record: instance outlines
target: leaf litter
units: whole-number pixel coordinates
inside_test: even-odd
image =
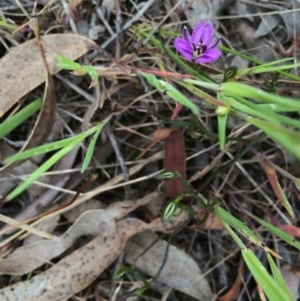
[[[40,55],[36,39],[32,39],[22,44],[11,51],[0,60],[0,118],[18,101],[25,95],[41,84],[46,80],[44,75],[45,75],[44,63]],[[81,36],[70,34],[53,34],[42,37],[42,43],[50,73],[52,75],[56,73],[60,70],[57,66],[56,60],[53,56],[54,53],[58,53],[63,56],[65,56],[72,60],[76,60],[90,50],[94,44],[94,42]],[[7,71],[8,69],[11,75],[7,76]]]
[[[174,289],[185,293],[199,300],[212,300],[212,293],[206,279],[202,275],[201,270],[194,260],[185,252],[170,244],[167,260],[161,273],[158,280],[166,284]],[[168,243],[164,240],[160,239],[158,235],[151,231],[145,231],[135,235],[129,239],[128,243],[125,248],[124,255],[124,260],[133,266],[145,272],[151,276],[154,277],[162,264],[167,246]]]
[[[142,271],[153,277],[157,268],[158,262],[161,258],[162,251],[166,244],[166,242],[161,239],[157,241],[157,248],[148,248],[149,246],[147,240],[157,239],[156,235],[151,232],[144,232],[144,229],[148,229],[152,231],[159,230],[163,232],[167,231],[159,226],[161,224],[159,219],[156,219],[161,212],[161,207],[164,202],[159,202],[157,206],[151,210],[152,217],[147,219],[148,224],[138,219],[125,217],[128,213],[133,211],[135,209],[129,208],[123,208],[120,202],[115,204],[120,208],[115,212],[119,212],[105,218],[104,213],[111,212],[111,207],[101,210],[92,208],[93,210],[85,209],[90,210],[85,213],[81,213],[79,217],[75,215],[71,217],[67,218],[69,222],[73,222],[77,218],[75,224],[68,229],[63,235],[58,237],[49,233],[54,238],[51,240],[41,239],[37,237],[34,238],[38,240],[34,242],[27,241],[30,243],[26,246],[23,241],[23,245],[13,251],[2,261],[3,265],[8,272],[10,267],[12,275],[24,275],[22,279],[24,279],[25,275],[44,265],[40,270],[36,271],[36,275],[31,279],[11,285],[1,291],[6,300],[65,300],[72,297],[75,293],[80,291],[95,279],[96,279],[98,274],[99,274],[118,257],[121,251],[124,250],[125,241],[132,235],[137,235],[128,241],[125,251],[129,248],[130,252],[127,252],[124,258],[128,263],[133,264]],[[264,44],[262,39],[257,39],[256,33],[261,30],[259,22],[252,16],[246,16],[253,14],[253,8],[258,9],[254,11],[259,13],[261,22],[265,23],[266,22],[271,24],[270,18],[264,16],[264,11],[273,10],[274,6],[273,7],[267,3],[264,8],[261,8],[262,3],[241,3],[238,1],[227,1],[219,0],[212,4],[204,1],[182,1],[182,11],[178,11],[178,16],[175,16],[176,20],[175,23],[177,23],[178,17],[185,23],[187,18],[188,22],[198,22],[201,15],[206,19],[208,15],[211,17],[213,22],[218,22],[220,33],[224,34],[223,30],[227,30],[228,36],[226,36],[235,48],[238,43],[246,45],[247,50],[253,48],[251,54],[258,57],[258,49],[263,47],[262,55],[261,59],[264,61],[269,59],[269,53],[266,49],[266,45],[271,53],[274,49],[272,45],[270,48],[270,44]],[[235,187],[235,182],[232,178],[232,173],[235,177],[236,175],[233,167],[228,174],[220,174],[219,177],[223,180],[222,178],[227,179],[220,185],[226,189],[221,189],[216,177],[216,183],[212,184],[210,193],[214,195],[217,194],[224,198],[224,205],[225,204],[231,207],[232,201],[237,205],[240,206],[238,198],[241,198],[239,186]],[[294,30],[298,33],[298,24],[292,24],[294,18],[290,18],[291,14],[280,13],[281,21],[277,27],[267,26],[259,36],[265,35],[270,33],[275,34],[281,43],[289,39],[295,35]],[[127,34],[123,36],[122,24],[122,20],[120,17],[122,14],[122,10],[115,5],[115,9],[113,12],[112,10],[114,6],[113,1],[105,1],[110,3],[110,7],[109,13],[116,14],[116,33],[111,34],[111,29],[110,24],[102,22],[111,35],[111,37],[107,37],[106,32],[103,33],[105,42],[106,46],[114,37],[118,36],[116,44],[119,48],[123,46],[123,39]],[[176,270],[176,266],[166,265],[161,276],[160,280],[175,289],[184,291],[184,288],[181,287],[181,283],[184,279],[185,276],[187,280],[190,275],[185,275],[184,272]],[[72,208],[76,206],[81,202],[86,202],[91,197],[101,193],[106,190],[114,189],[120,187],[115,184],[123,180],[121,173],[115,178],[119,178],[113,182],[108,181],[108,182],[101,185],[95,189],[90,193],[83,194]],[[199,252],[201,255],[205,254],[202,249],[193,254],[188,255],[180,251],[176,247],[171,245],[170,248],[170,258],[175,258],[174,262],[180,261],[185,262],[188,267],[192,270],[193,262],[190,257],[197,258]],[[112,106],[115,106],[113,111],[123,107],[122,116],[119,110],[121,121],[118,123],[122,126],[126,126],[126,122],[121,118],[125,115],[128,120],[133,121],[129,117],[128,111],[131,109],[131,105],[127,105],[126,100],[123,99],[122,91],[118,91],[118,99],[115,103],[114,97],[110,98]],[[202,230],[208,230],[217,229],[222,230],[223,228],[216,216],[210,215],[207,223],[203,224],[199,227],[195,225],[189,228],[194,233],[199,232],[207,236],[207,232]],[[88,4],[75,1],[74,10],[71,15],[69,12],[67,17],[73,22],[71,26],[72,29],[77,26],[79,27],[79,22],[87,15],[76,14],[81,12],[81,8]],[[218,268],[219,265],[217,261],[216,268],[218,272],[214,278],[211,278],[210,285],[212,282],[216,283],[215,291],[219,290],[218,284],[222,287],[228,287],[228,283],[222,280],[227,273]],[[238,277],[232,277],[236,279],[230,291],[223,296],[223,300],[228,300],[232,299],[240,293],[241,280],[238,274]],[[72,253],[70,253],[75,240],[82,235],[88,235],[94,237],[89,243],[83,246]],[[206,240],[203,241],[202,237],[199,238],[197,233],[195,241],[191,238],[191,246],[186,253],[190,254],[191,248],[194,253],[195,247],[201,246],[201,248],[207,246]],[[224,258],[222,256],[218,257],[221,252],[219,245],[219,249],[213,250],[209,250],[207,260],[210,264],[216,258],[222,262]],[[158,18],[157,13],[158,11],[159,1],[153,1],[150,0],[145,3],[152,9],[148,9],[147,14],[155,13],[156,18]],[[193,275],[200,275],[199,284],[196,280],[191,284],[195,283],[201,287],[201,284],[209,286],[207,282],[201,274],[201,270],[194,266]],[[26,88],[21,92],[17,93],[13,98],[14,99],[13,104],[17,102],[25,95],[33,89],[28,86],[30,85],[23,85]],[[139,246],[141,251],[146,251],[142,258],[145,258],[145,260],[138,259],[137,261],[133,258],[129,258],[132,251],[137,257],[140,255],[135,253],[134,243],[136,243],[137,249]],[[230,15],[224,16],[224,22],[222,19],[218,20],[218,16],[223,8]],[[131,24],[136,20],[141,20],[141,14],[137,17],[135,17],[124,25],[123,28],[128,28],[127,24]],[[239,4],[245,6],[244,12],[239,9],[233,13],[233,8]],[[211,151],[209,155],[213,158],[217,156],[215,149],[207,148]],[[187,148],[188,152],[195,149],[187,138],[188,144]],[[77,40],[83,38],[75,35],[71,41],[73,45]],[[16,248],[10,243],[5,246],[4,250]],[[108,91],[113,87],[107,87],[102,80],[101,85],[104,89]],[[242,186],[243,191],[251,191],[254,187],[246,187]],[[58,212],[52,217],[56,218],[55,225],[58,219],[62,212]],[[60,258],[61,260],[47,270],[46,269],[51,265],[53,260],[59,260]],[[225,18],[230,19],[232,15],[239,16],[239,18],[234,21],[235,17],[230,22]],[[218,237],[212,231],[208,237],[209,239]],[[188,240],[189,231],[184,231],[184,239]],[[74,116],[78,117],[78,111],[80,117],[83,112],[79,110],[75,111]],[[66,22],[62,25],[66,31],[70,29],[66,26],[68,20],[63,20]],[[103,71],[106,67],[104,62],[98,69]],[[121,63],[127,64],[130,61],[129,56]],[[204,299],[205,297],[195,294],[194,296],[200,300]],[[57,52],[64,56],[63,52],[67,45],[63,45],[61,52]],[[226,196],[229,193],[231,202],[229,203],[225,203],[227,201]],[[207,116],[207,123],[209,129],[211,118]],[[63,256],[59,255],[65,252],[68,252],[64,259],[61,259]],[[199,217],[204,214],[203,210],[197,212]],[[221,164],[225,161],[221,157],[217,164]],[[78,108],[82,108],[86,104],[82,103],[79,103]],[[260,186],[259,184],[264,182],[257,179],[258,185],[253,185],[256,187]],[[22,85],[25,81],[18,79],[18,84]],[[27,232],[19,239],[22,240],[29,233]],[[239,65],[239,63],[232,60],[232,65]],[[32,73],[27,77],[35,77],[34,73],[31,69]],[[240,185],[244,181],[238,175]],[[93,122],[92,115],[86,120]],[[160,104],[159,100],[155,99],[155,105]],[[92,112],[96,111],[97,107],[93,105]],[[207,295],[209,301],[212,299],[209,292]],[[103,105],[104,109],[107,109],[107,101]],[[198,290],[190,285],[191,291]],[[226,252],[229,253],[233,251],[230,247]],[[162,65],[159,66],[161,69],[165,67],[162,60]],[[25,73],[18,70],[18,74],[22,75]],[[65,105],[64,100],[60,102],[60,105]],[[44,73],[44,66],[40,65],[41,69]],[[114,84],[120,84],[117,78]],[[204,147],[207,147],[207,141],[204,141]],[[230,147],[230,154],[235,148]],[[103,42],[103,36],[100,39],[99,43]],[[120,54],[115,56],[119,61]],[[5,65],[5,68],[0,67],[0,71],[7,68]],[[155,2],[155,8],[150,6]],[[135,81],[134,91],[136,89],[137,85]],[[151,186],[150,190],[147,186],[148,191],[153,191]],[[147,205],[143,206],[150,208],[151,200],[148,207]],[[47,231],[53,233],[53,226],[52,229]],[[123,55],[128,48],[124,48],[124,49]],[[153,268],[151,265],[147,264],[153,262]],[[100,115],[95,114],[95,119]],[[70,122],[65,122],[68,127]],[[155,127],[152,127],[151,130],[155,131]],[[129,46],[126,40],[125,46]],[[127,51],[125,55],[131,55]],[[111,188],[112,185],[116,185],[116,187]],[[180,216],[177,218],[184,218],[184,216]],[[31,68],[27,65],[25,65],[26,68]],[[43,228],[42,231],[46,231],[48,230]],[[18,87],[16,87],[15,91],[18,91]],[[8,110],[6,107],[4,114]],[[70,209],[65,209],[64,213]],[[156,226],[152,224],[156,221]],[[117,293],[115,293],[113,298],[115,298]],[[30,227],[27,231],[31,232]],[[93,18],[96,15],[92,13]],[[21,61],[26,60],[23,57]],[[78,100],[76,95],[74,99]],[[216,166],[214,163],[212,169]],[[41,220],[47,220],[45,217]],[[286,225],[289,227],[292,225],[288,224]],[[212,248],[214,244],[208,247]],[[287,22],[284,18],[289,19]],[[250,177],[251,172],[247,175]],[[127,230],[126,234],[122,233]],[[242,300],[243,295],[239,298]],[[118,4],[118,0],[114,2]],[[145,2],[137,4],[141,5]],[[192,12],[192,16],[188,14]],[[240,39],[239,33],[241,33],[241,37]],[[62,37],[67,35],[59,35]],[[43,39],[47,39],[46,35]],[[236,37],[238,41],[234,41]],[[229,55],[226,59],[230,59]],[[127,151],[123,153],[127,155]],[[282,187],[286,189],[290,187]],[[103,250],[105,246],[107,250]],[[13,293],[14,289],[17,293]],[[22,70],[27,70],[22,67]],[[173,241],[176,245],[176,240]],[[180,246],[181,250],[184,247]],[[236,257],[233,262],[236,262]],[[114,286],[114,281],[111,282]],[[165,300],[168,297],[164,296]],[[299,13],[296,11],[295,15]],[[276,21],[278,24],[278,17]],[[110,199],[109,199],[109,201],[115,201]],[[136,216],[134,212],[132,215]],[[109,268],[107,272],[111,271]],[[189,293],[185,291],[186,294],[190,294]],[[106,17],[103,16],[99,19]],[[23,44],[29,43],[28,41]],[[131,92],[133,91],[130,86]],[[127,127],[130,128],[131,124]],[[266,36],[263,40],[266,40]],[[16,48],[22,47],[22,45],[18,47]],[[2,75],[0,81],[1,84]],[[4,109],[4,106],[0,107]],[[74,131],[74,128],[70,129]],[[156,164],[150,167],[156,166]],[[154,167],[154,171],[156,171],[155,167]],[[199,183],[195,183],[196,186]],[[106,195],[102,197],[106,198]],[[121,202],[124,204],[130,204]],[[180,224],[179,220],[177,224]],[[100,260],[104,258],[106,260]],[[96,202],[101,203],[97,200]],[[175,0],[174,2],[179,2]],[[179,21],[177,25],[179,26]],[[70,58],[67,54],[66,56]],[[146,99],[141,99],[147,101]],[[143,191],[140,187],[139,189]],[[181,236],[176,236],[177,238]],[[200,281],[203,280],[203,283]],[[141,10],[143,10],[143,6]],[[2,63],[1,59],[0,63]],[[141,121],[139,125],[141,125]]]
[[[75,251],[44,272],[27,281],[17,283],[0,290],[0,295],[8,301],[15,300],[18,296],[22,295],[24,301],[36,300],[37,297],[44,301],[57,300],[63,300],[71,296],[80,291],[96,279],[98,275],[116,259],[124,248],[127,240],[132,236],[137,233],[150,229],[154,231],[165,231],[173,229],[177,227],[187,219],[188,215],[184,213],[166,223],[162,223],[159,217],[148,224],[136,218],[130,218],[120,219],[133,210],[150,202],[158,196],[158,193],[153,193],[137,201],[120,202],[114,203],[105,210],[95,210],[87,211],[81,215],[72,227],[61,237],[52,241],[48,240],[42,240],[26,246],[21,247],[15,251],[0,263],[0,272],[6,274],[26,274],[45,263],[56,257],[67,249],[72,245],[76,238],[83,235],[98,235],[88,243]],[[163,281],[172,283],[171,277],[174,278],[173,273],[167,273],[167,275],[163,274]],[[177,289],[185,291],[184,287],[177,287]],[[166,245],[160,248],[161,253]],[[180,277],[177,272],[176,277]],[[171,251],[171,254],[176,251]]]

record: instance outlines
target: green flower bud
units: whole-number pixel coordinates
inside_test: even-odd
[[[168,170],[164,170],[162,171],[155,176],[154,178],[160,180],[170,180],[176,177],[176,174],[173,172]]]
[[[230,110],[230,107],[220,106],[219,105],[216,109],[216,111],[215,111],[217,115],[222,116],[224,116],[228,114]]]

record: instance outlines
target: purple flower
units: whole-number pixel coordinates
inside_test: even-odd
[[[221,55],[221,51],[216,48],[221,40],[220,36],[212,42],[214,29],[212,23],[203,21],[200,21],[194,29],[192,35],[191,35],[186,27],[184,27],[183,32],[183,38],[175,38],[174,45],[178,52],[186,59],[190,61],[194,59],[198,63],[211,63],[217,60]]]

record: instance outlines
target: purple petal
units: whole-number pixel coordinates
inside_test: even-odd
[[[184,39],[180,38],[176,38],[174,42],[174,46],[180,54],[184,57],[189,60],[193,59],[193,50],[191,44],[189,43]]]
[[[208,48],[211,43],[213,35],[214,28],[212,23],[208,22],[206,22],[205,25],[204,29],[203,34],[202,40],[205,45],[207,45]]]
[[[207,50],[203,56],[196,58],[196,62],[201,63],[211,63],[215,61],[220,57],[222,53],[219,49],[214,48],[212,49]]]
[[[183,31],[183,37],[186,41],[190,43],[190,34],[186,26],[184,26]]]
[[[203,32],[206,26],[206,22],[202,21],[200,21],[196,26],[193,31],[191,38],[191,43],[192,43],[196,45],[198,44],[203,35]]]
[[[221,39],[220,35],[212,44],[212,45],[209,46],[209,49],[216,48],[216,46],[220,43]]]

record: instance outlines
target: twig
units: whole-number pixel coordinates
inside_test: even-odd
[[[64,77],[58,74],[56,74],[55,77],[56,77],[65,83],[72,89],[76,92],[84,97],[84,98],[93,103],[95,101],[95,97],[86,92],[79,87],[75,84],[70,81]]]
[[[147,44],[149,40],[152,36],[169,17],[177,8],[183,1],[184,0],[181,0],[177,2],[177,3],[165,16],[158,24],[149,34],[145,40],[144,39],[143,45],[146,45]]]
[[[92,2],[97,8],[96,7],[96,12],[99,18],[102,22],[105,27],[109,32],[111,36],[114,36],[115,34],[108,22],[106,20],[103,14],[101,9],[99,8],[96,0],[93,0]]]
[[[148,1],[143,7],[140,11],[139,10],[135,16],[131,19],[123,26],[122,31],[126,30],[127,29],[132,26],[133,23],[139,20],[140,20],[141,16],[153,5],[156,0],[148,0]],[[108,39],[101,45],[101,48],[106,48],[112,41],[116,39],[118,34],[116,33]]]
[[[121,47],[120,47],[123,41],[122,28],[121,29],[122,20],[121,9],[120,5],[119,0],[114,0],[115,7],[116,13],[116,31],[117,35],[116,52],[116,59],[119,60],[121,55]]]
[[[69,9],[68,5],[65,1],[61,1],[64,9],[66,13],[66,16],[70,15],[69,22],[70,26],[73,32],[73,33],[78,35],[78,31],[75,23],[71,15],[71,13]]]
[[[126,182],[130,180],[128,169],[126,165],[118,144],[116,139],[113,133],[110,123],[106,123],[108,124],[105,126],[106,135],[107,134],[110,140],[112,146],[118,159],[121,168],[124,176],[124,181]],[[130,198],[130,188],[127,184],[125,187],[125,200],[129,200]]]

